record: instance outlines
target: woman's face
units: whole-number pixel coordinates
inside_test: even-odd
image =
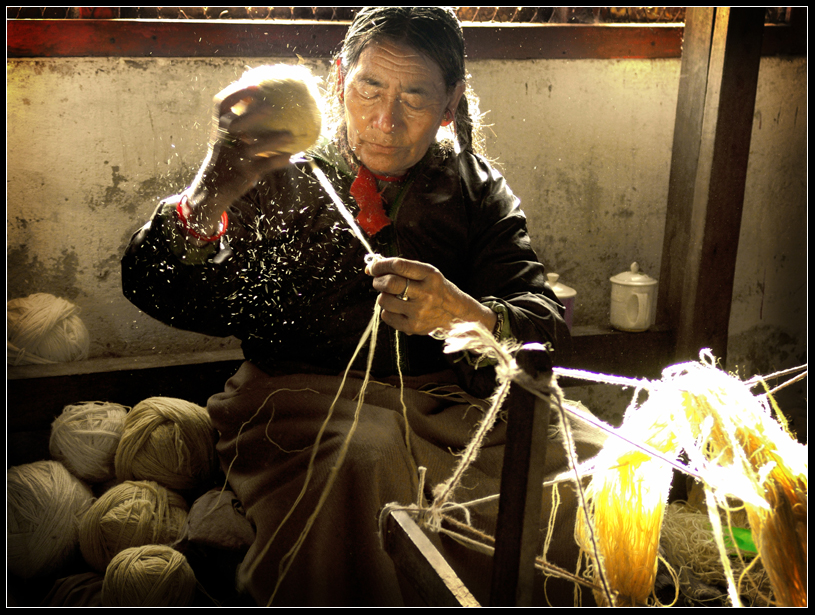
[[[447,111],[452,112],[448,119],[452,119],[464,88],[462,81],[448,94],[439,66],[426,56],[405,45],[384,41],[367,45],[345,80],[344,95],[348,142],[358,159],[373,172],[380,175],[397,176],[404,174],[422,158],[433,141]]]

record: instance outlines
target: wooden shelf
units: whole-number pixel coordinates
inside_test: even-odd
[[[7,368],[7,403],[8,461],[17,464],[47,457],[47,440],[51,424],[66,405],[89,401],[103,401],[131,406],[150,396],[178,397],[202,405],[214,394],[223,390],[223,385],[242,363],[244,357],[239,349],[170,355],[164,354],[115,358],[100,358],[77,362],[49,365],[11,366]],[[573,332],[574,354],[564,366],[624,376],[656,378],[671,360],[673,349],[673,336],[669,330],[657,329],[641,333],[625,333],[602,327],[576,327]]]
[[[155,355],[120,358],[94,359],[63,364],[7,367],[7,464],[14,465],[48,458],[48,442],[51,424],[67,405],[88,401],[103,401],[131,407],[148,397],[161,396],[181,398],[203,406],[211,395],[223,390],[224,383],[236,371],[242,360],[241,350],[175,355]]]
[[[663,369],[672,363],[674,357],[675,337],[673,331],[666,327],[653,327],[647,331],[636,333],[621,332],[608,327],[583,326],[574,328],[572,332],[573,353],[571,358],[560,366],[622,376],[645,378],[660,378]]]

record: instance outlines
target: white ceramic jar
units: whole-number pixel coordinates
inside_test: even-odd
[[[657,281],[639,270],[637,262],[631,264],[630,271],[625,271],[610,278],[612,285],[610,319],[611,326],[619,330],[631,332],[639,332],[648,330],[654,323],[656,314]]]
[[[573,325],[573,317],[575,302],[577,291],[559,282],[559,274],[555,273],[547,273],[547,281],[554,292],[565,308],[564,319],[570,331]]]

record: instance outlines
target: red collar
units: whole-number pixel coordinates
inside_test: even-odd
[[[384,211],[381,194],[376,183],[377,178],[386,181],[397,181],[402,178],[384,177],[379,177],[375,175],[363,165],[360,165],[359,172],[350,189],[350,193],[359,206],[359,212],[356,219],[358,223],[368,236],[372,237],[383,228],[391,224],[391,220]]]

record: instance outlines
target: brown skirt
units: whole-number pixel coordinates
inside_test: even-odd
[[[363,381],[357,374],[347,379],[327,423],[328,410],[340,390],[341,377],[300,374],[272,377],[246,361],[221,392],[210,398],[207,407],[220,437],[217,447],[223,470],[256,530],[256,538],[239,570],[239,582],[260,605],[323,606],[399,606],[418,603],[415,595],[399,575],[378,537],[378,518],[382,507],[393,502],[406,505],[417,502],[418,466],[427,468],[425,495],[450,476],[457,463],[457,454],[467,445],[487,405],[454,386],[452,373],[406,379],[402,388],[397,381],[369,383],[344,462],[336,468],[339,453],[352,426]],[[481,452],[466,474],[455,496],[460,502],[498,493],[505,438],[505,424],[499,421],[488,436]],[[491,570],[489,557],[459,546],[454,541],[433,536],[438,547],[478,600],[487,604]],[[574,505],[568,488],[553,529],[556,536],[547,558],[573,571],[578,551],[573,539]],[[337,470],[335,483],[285,576],[281,571],[319,501],[331,473]],[[476,507],[473,525],[492,535],[498,501]],[[572,585],[551,581],[545,587],[552,603],[572,604]],[[561,446],[551,446],[546,469],[562,469],[564,457]],[[549,523],[550,492],[544,494],[543,524]],[[315,440],[324,428],[315,452]]]

